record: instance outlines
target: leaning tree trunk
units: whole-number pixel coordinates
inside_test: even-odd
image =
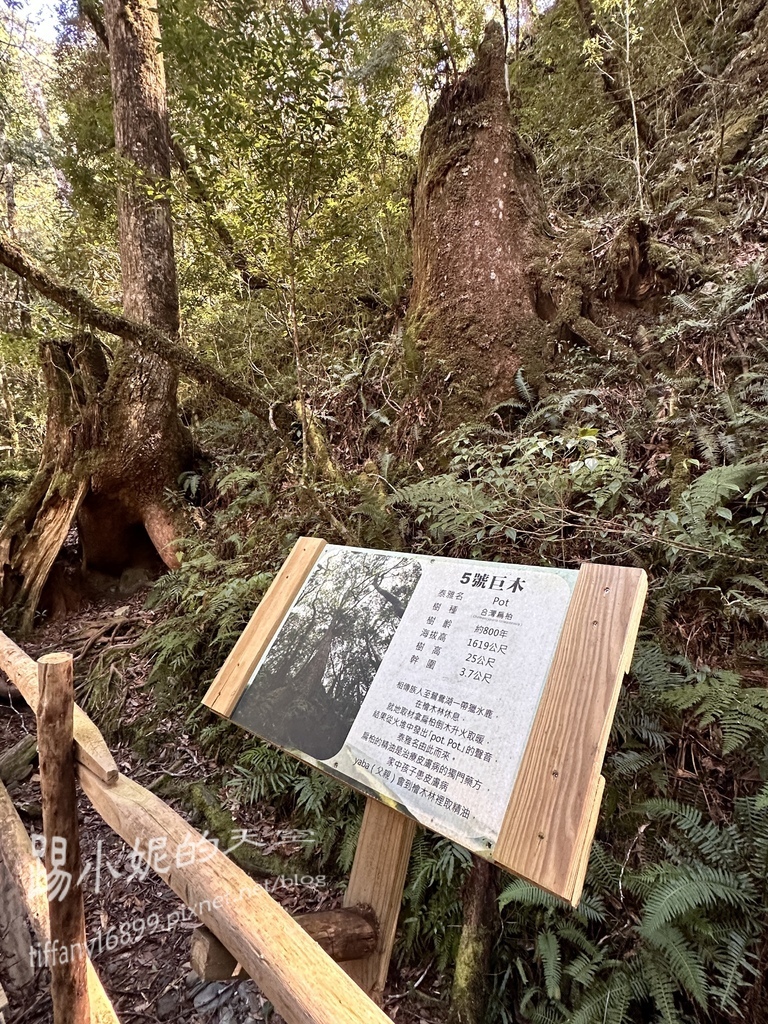
[[[23,631],[28,631],[55,560],[73,524],[89,487],[88,467],[90,454],[100,434],[98,397],[107,380],[108,367],[104,350],[94,335],[83,333],[72,339],[46,342],[39,348],[48,401],[45,437],[39,468],[28,490],[10,511],[0,534],[0,608],[17,608],[19,616],[15,624]]]
[[[490,406],[513,393],[515,373],[524,365],[532,376],[538,376],[551,359],[550,331],[536,315],[535,283],[530,264],[543,251],[543,203],[533,158],[517,133],[511,109],[503,29],[493,21],[486,28],[475,65],[441,93],[423,131],[412,200],[414,276],[407,337],[415,339],[426,369],[436,365],[449,386],[444,401],[448,421],[457,420],[464,412]]]
[[[189,460],[189,442],[177,414],[177,372],[158,356],[125,340],[109,366],[96,339],[83,335],[79,341],[45,345],[43,363],[49,402],[46,440],[39,470],[30,488],[13,509],[0,534],[0,599],[3,608],[17,608],[21,629],[29,628],[53,563],[72,525],[77,524],[85,568],[116,574],[138,562],[146,567],[153,557],[171,567],[177,565],[174,542],[179,530],[165,495]],[[166,188],[170,175],[170,145],[162,58],[157,48],[159,29],[156,9],[146,0],[105,0],[105,16],[110,45],[115,141],[121,176],[118,198],[118,228],[125,315],[173,336],[178,331],[179,314],[170,207]]]

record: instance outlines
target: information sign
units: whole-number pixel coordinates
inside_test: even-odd
[[[586,566],[603,572],[596,586],[586,587],[591,605],[598,599],[599,617],[585,620],[583,571],[367,550],[303,540],[289,560],[205,698],[206,704],[251,732],[412,817],[420,823],[572,900],[580,889],[601,790],[600,768],[620,682],[633,644],[645,590],[642,570]],[[520,824],[542,837],[525,851],[514,848],[512,814],[523,816],[551,790],[552,771],[559,780],[552,802],[575,801],[562,822]],[[574,661],[564,642],[598,660],[565,688],[561,676]],[[595,702],[586,733],[580,737],[571,731],[589,698]],[[616,644],[616,599],[621,603],[621,635]],[[592,745],[585,772],[583,744]],[[571,773],[571,757],[580,762],[579,770]],[[586,638],[569,634],[587,629]]]

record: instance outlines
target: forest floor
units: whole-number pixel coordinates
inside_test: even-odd
[[[81,852],[88,941],[94,943],[92,960],[122,1023],[177,1021],[186,1024],[280,1024],[281,1019],[251,981],[202,982],[190,968],[191,932],[199,923],[173,892],[102,819],[81,792],[79,796]],[[125,743],[110,746],[121,772],[150,790],[170,775],[188,784],[221,776],[221,767],[203,755],[192,740],[183,733],[183,723],[159,722],[148,681],[149,661],[133,654],[121,661],[121,671],[132,676],[120,715],[121,734],[130,736],[132,726],[149,721],[164,726],[175,736],[173,744],[144,758]],[[41,625],[22,647],[32,658],[59,649],[75,655],[75,682],[78,689],[99,656],[120,645],[130,648],[158,614],[144,609],[144,593],[127,598],[117,594],[66,619]],[[383,1008],[392,1019],[407,1024],[437,1024],[445,1018],[438,977],[392,968]],[[341,906],[343,885],[332,881],[309,885],[287,876],[267,881],[271,895],[292,915]],[[296,854],[296,839],[279,826],[267,805],[259,805],[238,811],[236,823],[264,853]],[[24,992],[23,1005],[11,999],[5,1024],[49,1024],[52,1016],[48,970],[38,968],[34,992]],[[34,713],[17,697],[0,698],[0,750],[7,749],[37,728]],[[34,770],[28,778],[9,789],[30,835],[42,833],[39,775]],[[191,817],[179,801],[163,796],[182,816]]]

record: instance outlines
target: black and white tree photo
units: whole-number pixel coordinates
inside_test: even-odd
[[[411,557],[340,549],[319,560],[272,645],[243,694],[231,719],[275,744],[324,760],[339,752],[421,576],[421,567]]]

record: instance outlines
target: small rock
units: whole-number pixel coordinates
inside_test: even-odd
[[[179,993],[173,989],[169,989],[159,996],[156,1005],[156,1015],[161,1020],[165,1020],[177,1016],[179,1005]]]
[[[233,993],[233,987],[231,983],[223,981],[218,981],[206,985],[194,998],[194,1005],[196,1009],[210,1012],[225,1004],[231,997]]]
[[[148,571],[142,568],[126,568],[122,574],[118,586],[118,593],[129,596],[148,586],[151,582],[151,577]]]

